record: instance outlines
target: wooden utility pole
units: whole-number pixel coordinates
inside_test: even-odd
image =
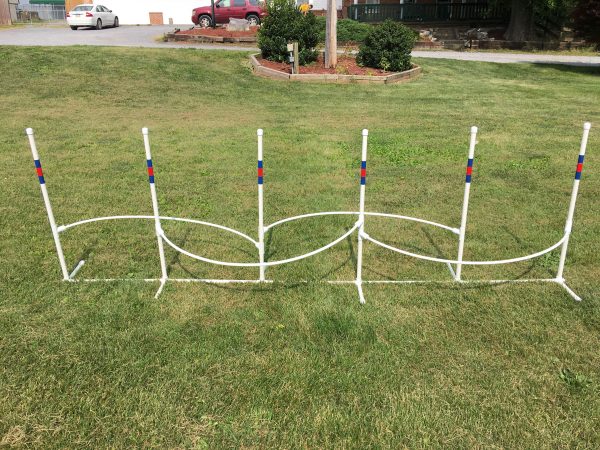
[[[336,0],[327,0],[326,32],[325,57],[325,68],[335,68],[337,64],[337,9]]]
[[[299,65],[300,67],[299,60],[299,43],[297,42],[293,42],[293,56],[294,60],[293,65],[293,73],[297,74],[301,73],[299,71]]]

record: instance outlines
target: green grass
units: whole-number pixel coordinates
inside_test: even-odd
[[[412,83],[388,86],[291,84],[253,77],[244,54],[177,49],[0,48],[1,103],[0,160],[0,445],[55,448],[151,447],[166,448],[276,447],[287,448],[386,448],[413,447],[592,448],[600,446],[600,290],[598,261],[600,197],[600,70],[559,66],[494,64],[422,59],[423,75]],[[265,211],[267,223],[292,215],[324,210],[355,210],[358,205],[358,170],[361,128],[370,128],[367,210],[419,216],[455,226],[459,224],[469,125],[479,126],[465,258],[511,258],[547,247],[562,235],[583,120],[593,122],[566,272],[569,283],[585,300],[576,304],[558,286],[532,284],[485,286],[425,285],[365,286],[367,305],[359,306],[355,287],[325,285],[318,280],[353,278],[355,239],[311,259],[266,271],[278,283],[266,286],[168,284],[159,301],[152,298],[159,284],[132,281],[106,284],[61,283],[58,265],[24,130],[34,127],[49,191],[59,224],[110,214],[151,214],[140,128],[150,126],[161,213],[217,222],[256,235],[256,128],[265,128]],[[124,221],[85,225],[61,235],[70,266],[85,256],[81,277],[157,277],[159,270],[153,224]],[[270,236],[269,258],[295,256],[333,240],[351,224],[351,218],[322,218],[284,225]],[[457,239],[442,230],[390,220],[368,218],[366,231],[380,240],[428,254],[454,256]],[[256,249],[234,237],[199,226],[164,224],[168,236],[189,250],[217,258],[251,262]],[[364,276],[369,279],[450,278],[445,266],[404,258],[366,244]],[[464,278],[554,277],[558,257],[554,253],[537,261],[492,268],[465,268]],[[167,251],[171,276],[256,277],[256,270],[209,267]]]

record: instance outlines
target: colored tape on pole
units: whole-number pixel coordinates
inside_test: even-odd
[[[258,184],[261,185],[263,184],[263,161],[259,160],[258,163],[257,175],[258,179]]]
[[[473,160],[471,157],[468,161],[466,172],[466,183],[470,183],[471,181],[472,176]]]
[[[366,183],[366,161],[362,161],[361,164],[361,185],[365,185]]]
[[[151,159],[148,159],[147,162],[148,174],[150,183],[154,183],[154,177],[153,164]]]
[[[41,163],[39,160],[34,160],[34,162],[36,170],[40,184],[45,184]]]
[[[578,162],[575,175],[575,179],[578,180],[581,178],[581,174],[583,166],[584,159],[584,155],[579,155]]]

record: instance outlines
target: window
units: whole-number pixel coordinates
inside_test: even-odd
[[[230,0],[221,0],[219,3],[219,7],[223,7],[228,8],[232,5],[230,5]]]
[[[105,12],[105,8],[103,6],[99,5],[96,6],[96,11],[99,12]]]
[[[236,7],[245,7],[246,5],[245,0],[233,0],[233,6]]]
[[[250,5],[254,6],[258,6],[259,4],[259,0],[249,0]]]
[[[91,11],[93,7],[93,5],[82,5],[75,7],[73,11]]]

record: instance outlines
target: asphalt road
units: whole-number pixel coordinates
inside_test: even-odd
[[[107,28],[102,30],[88,29],[80,29],[73,31],[64,24],[38,25],[0,29],[0,45],[35,46],[58,46],[81,45],[137,47],[166,48],[195,48],[252,51],[258,51],[256,47],[210,44],[192,44],[159,42],[159,38],[165,33],[173,30],[177,25],[159,26],[122,26],[118,28]],[[501,53],[485,52],[461,52],[445,51],[413,51],[413,57],[434,58],[505,63],[563,64],[567,65],[600,67],[600,56],[579,56],[544,54]],[[191,25],[179,25],[183,30]]]

